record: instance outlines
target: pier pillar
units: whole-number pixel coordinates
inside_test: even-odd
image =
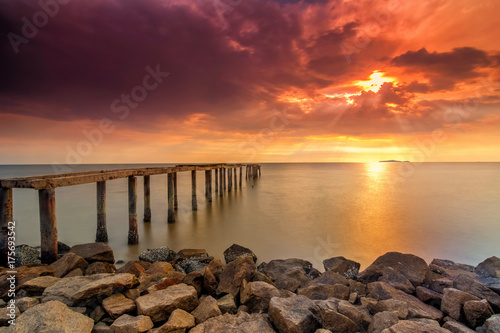
[[[175,222],[174,203],[174,178],[173,173],[168,173],[167,177],[168,197],[168,205],[167,222],[169,223],[173,223]]]
[[[234,175],[234,188],[236,191],[237,187],[237,169],[235,168],[233,169]]]
[[[223,196],[223,186],[222,182],[223,184],[222,172],[222,168],[220,168],[218,169],[219,177],[219,195]]]
[[[231,192],[232,190],[232,168],[228,168],[227,170],[228,174],[228,192]]]
[[[216,167],[214,170],[215,179],[214,180],[214,188],[215,186],[214,192],[217,193],[218,193],[218,170]]]
[[[242,185],[242,169],[243,169],[240,165],[239,176],[239,186],[241,189]]]
[[[211,180],[211,170],[209,169],[210,170],[205,170],[205,195],[207,199],[207,202],[211,202],[212,201],[212,197]]]
[[[151,211],[150,190],[150,176],[146,174],[143,178],[144,182],[144,215],[143,222],[151,222]]]
[[[177,172],[175,172],[173,173],[174,189],[174,209],[176,210],[178,209],[178,205],[177,184]]]
[[[106,182],[104,181],[96,182],[97,186],[97,225],[96,238],[96,242],[108,242],[108,236],[106,222]]]
[[[0,253],[0,266],[7,267],[8,258],[8,242],[9,222],[13,222],[13,205],[12,194],[13,192],[11,188],[0,188],[0,230],[1,234]]]
[[[40,220],[41,242],[41,259],[42,263],[47,264],[54,262],[58,259],[57,236],[56,210],[55,201],[55,189],[51,188],[52,189],[45,189],[39,190],[39,204]]]
[[[260,178],[261,175],[261,167],[259,164],[258,169],[258,174]]]
[[[226,168],[223,168],[223,188],[225,192],[226,189]]]
[[[197,210],[197,203],[196,184],[196,170],[192,170],[191,172],[192,188],[192,209],[193,211]]]
[[[129,214],[129,224],[128,243],[129,245],[138,244],[139,240],[138,232],[137,213],[137,178],[134,176],[128,176],[128,198],[129,210],[128,208]]]

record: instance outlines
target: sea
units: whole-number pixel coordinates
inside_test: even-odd
[[[197,172],[198,211],[191,210],[191,172],[179,172],[178,177],[178,207],[175,223],[167,224],[167,188],[166,175],[151,176],[152,222],[142,222],[143,202],[142,177],[138,177],[139,245],[127,246],[128,224],[128,192],[126,178],[107,181],[107,226],[110,246],[114,251],[116,260],[137,260],[139,254],[146,249],[167,246],[176,251],[187,248],[203,248],[214,257],[223,259],[223,251],[235,243],[249,248],[258,256],[258,263],[274,259],[299,258],[308,260],[322,272],[324,259],[340,256],[359,262],[362,270],[384,253],[393,251],[416,254],[430,263],[434,258],[447,259],[466,264],[476,265],[490,256],[500,256],[500,163],[374,163],[263,163],[261,178],[246,180],[244,170],[242,185],[222,193],[214,193],[212,202],[206,202],[204,191],[204,172]],[[56,188],[56,207],[58,239],[70,246],[94,241],[96,230],[96,183]],[[40,245],[38,195],[35,189],[14,189],[13,196],[17,244]],[[42,175],[56,173],[52,165],[1,165],[0,178]],[[158,164],[71,165],[72,172],[161,166]]]

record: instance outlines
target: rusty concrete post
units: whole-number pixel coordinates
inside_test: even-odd
[[[97,223],[96,238],[96,242],[108,242],[108,237],[106,221],[106,181],[101,181],[96,183],[97,187]]]
[[[39,204],[40,220],[41,242],[41,259],[42,263],[47,264],[54,262],[58,259],[57,236],[56,210],[55,199],[55,189],[51,188],[52,189],[43,189],[39,190]]]
[[[137,211],[137,178],[134,176],[128,176],[128,200],[129,210],[128,208],[129,216],[129,224],[128,243],[129,245],[138,244],[139,240],[138,232]]]
[[[1,245],[0,254],[0,266],[7,267],[8,259],[8,244],[9,222],[13,222],[13,209],[12,188],[0,188],[0,224],[1,240],[0,247]]]
[[[173,173],[168,173],[167,177],[168,189],[168,207],[167,222],[169,223],[173,223],[175,222],[174,203],[174,178]]]
[[[177,172],[175,172],[173,173],[174,189],[174,209],[176,210],[178,209],[178,205],[177,184]]]

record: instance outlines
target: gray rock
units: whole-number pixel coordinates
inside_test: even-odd
[[[325,271],[333,271],[342,275],[347,279],[356,279],[360,268],[360,264],[354,261],[345,258],[341,256],[336,257],[324,260],[323,263]]]
[[[496,314],[487,319],[483,327],[485,328],[487,333],[500,333],[500,314]]]
[[[141,260],[152,263],[160,261],[167,262],[171,261],[175,259],[176,253],[167,247],[165,246],[160,248],[146,249],[148,250],[142,252],[139,256],[139,260]]]
[[[35,248],[25,244],[23,244],[15,247],[15,263],[16,267],[24,266],[33,263],[40,263],[40,251]]]
[[[482,276],[487,277],[496,278],[500,278],[500,258],[493,256],[480,263],[475,269],[476,273],[477,273]]]
[[[227,264],[235,260],[240,257],[246,256],[250,256],[253,258],[254,262],[257,262],[257,256],[249,249],[239,245],[235,244],[234,244],[224,251],[224,256],[226,263]]]
[[[271,320],[280,333],[290,333],[294,332],[313,333],[320,326],[319,317],[319,309],[311,300],[304,296],[291,296],[293,297],[285,298],[273,297],[270,302],[268,313]]]
[[[448,270],[462,270],[470,272],[474,272],[474,268],[473,266],[464,264],[456,263],[450,260],[442,259],[434,259],[430,264],[435,265],[444,268]]]

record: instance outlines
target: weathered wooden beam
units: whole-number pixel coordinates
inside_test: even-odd
[[[174,188],[173,173],[168,173],[167,180],[168,186],[167,184],[168,190],[168,205],[167,222],[169,223],[173,223],[175,222],[174,203]]]
[[[106,181],[96,182],[97,188],[97,223],[96,238],[96,242],[108,242],[108,237],[106,221]]]
[[[138,230],[137,213],[137,178],[134,176],[128,176],[128,202],[129,222],[128,243],[129,245],[138,244],[139,240]]]
[[[211,170],[206,170],[205,173],[205,195],[207,199],[207,202],[211,202],[212,201],[212,197],[211,180]]]
[[[232,190],[232,168],[230,168],[227,170],[228,174],[228,192],[231,192]]]
[[[241,189],[242,185],[242,168],[240,165],[239,170],[239,186]]]
[[[0,230],[1,234],[0,253],[0,266],[7,267],[8,257],[8,244],[9,222],[13,222],[13,211],[12,188],[0,188]]]
[[[174,189],[174,209],[176,210],[178,209],[178,205],[177,184],[177,172],[175,172],[173,173]]]
[[[151,217],[152,219],[151,212],[151,208],[150,187],[150,176],[146,174],[143,178],[144,199],[144,213],[143,222],[151,222]]]
[[[39,191],[39,203],[40,221],[41,243],[41,259],[42,263],[47,264],[54,262],[58,259],[57,236],[56,210],[55,199],[55,189],[43,189]]]
[[[192,209],[193,211],[197,210],[197,202],[196,183],[196,170],[192,170],[191,172],[192,188]]]

